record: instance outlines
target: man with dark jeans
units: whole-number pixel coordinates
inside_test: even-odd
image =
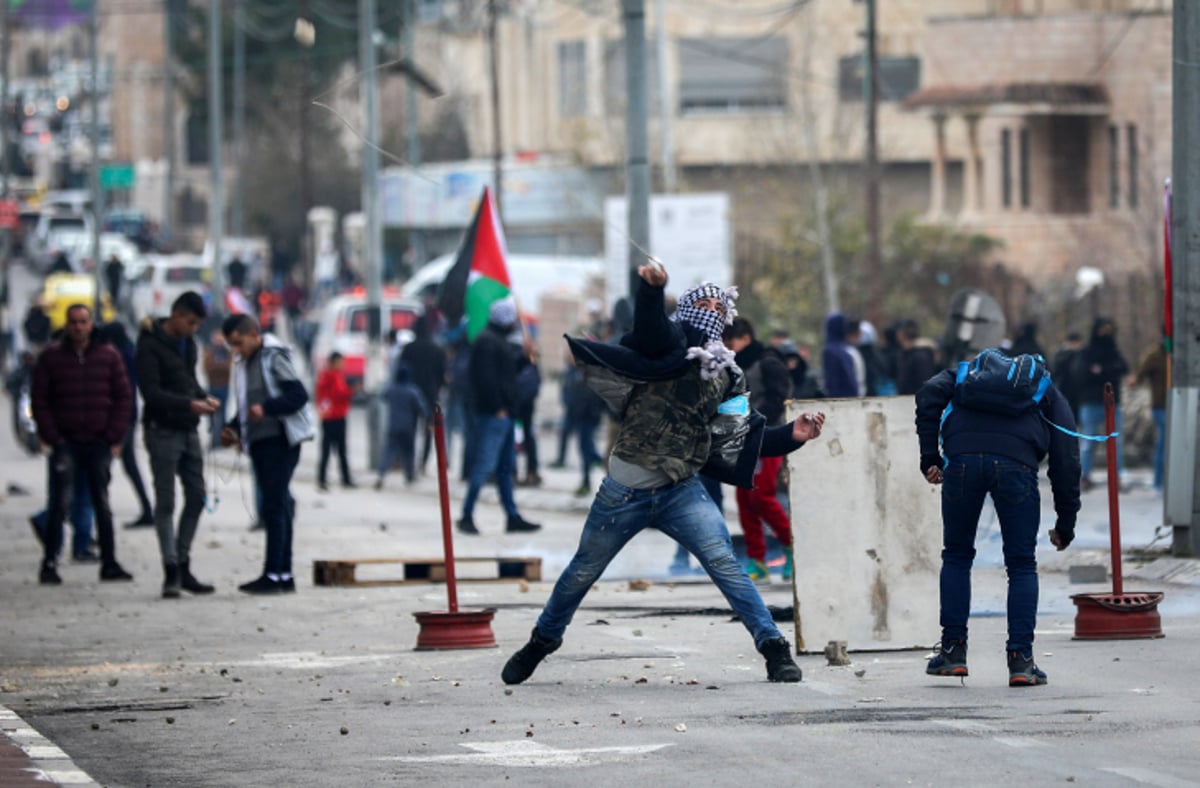
[[[967,641],[971,591],[970,578],[978,522],[986,496],[990,494],[999,520],[1008,579],[1006,648],[1011,687],[1043,685],[1048,679],[1035,663],[1032,654],[1038,595],[1038,580],[1035,554],[1040,516],[1038,465],[1047,455],[1057,521],[1048,537],[1060,552],[1072,542],[1079,506],[1080,465],[1077,440],[1051,424],[1073,431],[1075,424],[1068,401],[1051,385],[1038,403],[1017,416],[956,404],[943,416],[956,395],[956,371],[946,370],[929,379],[916,395],[916,423],[920,446],[920,469],[928,482],[942,485],[943,546],[940,580],[940,621],[942,632],[939,653],[929,661],[926,671],[929,675],[967,677]]]
[[[665,270],[658,264],[638,268],[639,282],[633,329],[617,346],[567,338],[574,358],[582,365],[589,384],[622,419],[607,472],[585,521],[576,553],[558,579],[527,644],[512,655],[500,674],[506,685],[526,681],[546,656],[560,647],[566,629],[586,594],[629,540],[647,528],[656,528],[693,552],[738,616],[765,660],[768,681],[798,683],[803,676],[757,590],[738,564],[724,520],[697,475],[702,468],[716,478],[743,486],[750,486],[759,456],[779,456],[820,435],[825,415],[806,413],[790,424],[766,428],[764,417],[750,406],[745,379],[721,339],[723,329],[735,316],[736,289],[705,283],[685,291],[671,320],[664,313]]]
[[[32,405],[41,441],[51,448],[49,483],[49,511],[39,583],[61,584],[57,569],[57,557],[62,545],[64,520],[71,496],[77,466],[85,467],[96,519],[101,555],[100,580],[105,581],[133,579],[117,562],[112,517],[108,494],[111,460],[120,453],[130,419],[132,394],[122,359],[118,352],[95,335],[91,309],[76,303],[67,309],[67,324],[63,338],[48,345],[38,359],[34,373]]]
[[[299,459],[301,442],[313,439],[314,427],[304,407],[308,401],[308,394],[299,380],[288,348],[271,334],[262,335],[258,325],[249,315],[235,315],[226,319],[222,328],[228,342],[237,354],[232,381],[238,410],[221,433],[222,444],[228,446],[238,443],[249,453],[261,496],[259,515],[267,536],[263,575],[238,587],[241,592],[252,594],[276,594],[296,591],[292,569],[292,534],[294,518],[294,503],[289,490],[292,476]]]
[[[517,403],[515,358],[507,339],[517,320],[516,306],[512,297],[495,301],[489,308],[489,323],[476,338],[470,349],[471,401],[474,407],[475,448],[468,489],[457,528],[460,532],[473,535],[480,534],[473,520],[474,507],[480,491],[490,476],[494,477],[502,505],[507,515],[506,531],[511,532],[530,532],[539,530],[541,526],[524,520],[517,509],[513,494],[515,469],[514,415]]]
[[[199,352],[194,337],[207,312],[201,295],[187,290],[176,299],[167,318],[147,318],[142,323],[137,345],[136,357],[138,385],[145,401],[143,420],[145,444],[149,455],[155,491],[154,520],[164,569],[163,598],[178,598],[183,590],[196,594],[211,594],[215,588],[194,578],[190,570],[190,549],[205,502],[204,460],[198,430],[201,417],[211,416],[220,404],[199,385],[195,372]],[[177,475],[183,488],[184,502],[176,530],[174,525],[175,483]]]

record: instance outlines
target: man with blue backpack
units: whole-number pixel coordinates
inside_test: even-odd
[[[1045,685],[1046,675],[1034,662],[1032,648],[1038,597],[1035,550],[1041,515],[1037,473],[1039,464],[1047,455],[1057,521],[1048,538],[1060,552],[1072,542],[1079,507],[1080,465],[1074,418],[1066,398],[1052,385],[1043,358],[1032,355],[1010,356],[991,348],[955,370],[946,370],[929,379],[916,394],[916,423],[920,448],[920,470],[929,483],[942,485],[943,548],[940,581],[940,620],[942,634],[939,652],[928,662],[926,674],[941,676],[967,677],[967,625],[971,596],[970,573],[975,554],[974,541],[985,497],[990,494],[1000,523],[1008,585],[1008,637],[1006,645],[1010,687]]]

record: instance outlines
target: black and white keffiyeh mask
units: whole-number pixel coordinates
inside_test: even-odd
[[[705,345],[688,348],[687,357],[701,360],[701,376],[705,379],[714,379],[721,370],[733,365],[735,354],[725,346],[722,337],[725,327],[731,324],[737,315],[735,304],[738,293],[735,285],[725,289],[708,281],[686,291],[678,300],[677,308],[671,319],[678,322],[684,322],[704,332],[707,338]],[[704,298],[715,298],[719,300],[722,308],[718,311],[695,306],[696,302]]]

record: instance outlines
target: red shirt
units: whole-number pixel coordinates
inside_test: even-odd
[[[319,375],[316,388],[316,399],[318,411],[321,419],[327,421],[345,419],[350,408],[352,393],[343,373],[331,368],[327,368]]]

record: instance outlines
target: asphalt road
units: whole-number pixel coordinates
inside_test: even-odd
[[[483,537],[455,539],[459,556],[540,555],[545,561],[542,582],[461,584],[458,598],[463,609],[495,608],[496,648],[415,652],[418,631],[413,612],[446,608],[446,588],[438,584],[358,588],[315,587],[309,567],[319,559],[440,555],[440,515],[431,478],[406,488],[397,476],[381,494],[365,489],[318,494],[312,483],[313,447],[306,446],[294,490],[299,504],[295,551],[300,590],[289,597],[245,597],[234,586],[258,574],[263,548],[261,533],[249,533],[248,480],[243,466],[225,453],[207,469],[220,499],[204,517],[193,558],[195,573],[219,586],[213,597],[162,600],[155,535],[146,529],[118,533],[120,559],[137,577],[124,585],[98,584],[94,566],[65,564],[61,588],[36,585],[38,555],[25,518],[40,505],[44,481],[42,461],[19,454],[0,419],[0,483],[30,490],[0,501],[0,649],[0,699],[100,784],[114,786],[503,785],[738,785],[752,783],[811,785],[1200,785],[1200,690],[1195,679],[1200,640],[1200,586],[1161,582],[1164,640],[1074,641],[1071,594],[1108,587],[1069,585],[1066,567],[1103,547],[1101,493],[1088,494],[1077,552],[1038,554],[1044,566],[1036,657],[1051,679],[1044,688],[1009,689],[1004,660],[1004,579],[993,552],[983,545],[972,608],[971,676],[963,682],[924,675],[925,650],[852,654],[853,665],[833,667],[818,653],[798,657],[806,678],[798,685],[770,685],[749,638],[708,581],[675,582],[664,574],[673,546],[659,534],[638,536],[586,600],[564,644],[525,685],[507,689],[498,678],[503,661],[524,639],[577,538],[585,502],[572,497],[578,472],[549,472],[543,489],[518,493],[525,516],[546,526],[532,537],[503,534],[502,515],[490,492],[476,515]],[[1156,498],[1137,490],[1124,505],[1130,546],[1153,539]],[[117,470],[112,485],[118,522],[137,513],[128,484]],[[791,588],[777,581],[763,590],[769,604],[791,605]],[[1127,575],[1150,571],[1130,554]],[[650,578],[647,590],[631,590],[628,580]]]

